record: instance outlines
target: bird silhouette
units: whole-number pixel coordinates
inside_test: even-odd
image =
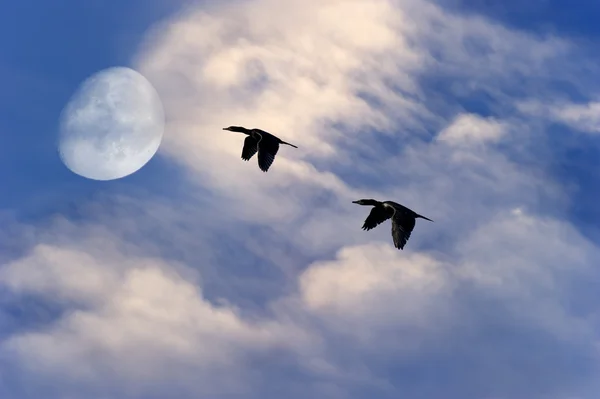
[[[421,218],[434,222],[433,220],[418,214],[412,210],[400,204],[390,201],[377,201],[373,199],[362,199],[352,202],[361,205],[369,205],[373,207],[370,213],[363,224],[362,229],[367,231],[374,228],[386,220],[391,218],[392,226],[392,234],[394,245],[397,249],[403,250],[414,228],[416,219]]]
[[[242,151],[241,158],[246,161],[249,161],[257,151],[258,153],[258,162],[259,168],[266,173],[272,164],[279,149],[279,145],[283,144],[298,148],[297,146],[286,142],[267,132],[257,128],[249,129],[239,126],[231,126],[223,129],[229,131],[242,133],[247,135]]]

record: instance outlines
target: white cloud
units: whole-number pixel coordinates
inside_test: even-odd
[[[348,315],[361,320],[374,309],[380,309],[391,302],[386,297],[400,295],[410,299],[410,303],[399,301],[395,304],[399,307],[393,312],[396,316],[405,312],[401,310],[405,307],[422,310],[427,307],[419,299],[427,300],[446,288],[443,276],[443,265],[427,256],[418,254],[411,254],[401,258],[395,249],[387,245],[376,245],[343,249],[339,254],[339,259],[335,261],[321,262],[312,265],[300,278],[300,283],[303,299],[311,311]]]
[[[46,301],[56,301],[62,298],[78,300],[83,306],[77,306],[47,330],[26,332],[8,339],[3,344],[4,352],[18,356],[27,368],[43,375],[50,375],[63,379],[70,384],[85,382],[98,385],[107,379],[128,386],[150,387],[166,383],[177,386],[178,373],[185,374],[184,382],[190,378],[192,370],[200,374],[189,388],[196,393],[204,393],[240,390],[245,383],[244,358],[253,351],[266,352],[280,348],[294,349],[301,347],[310,341],[310,336],[296,327],[275,321],[245,321],[237,309],[228,305],[215,305],[204,299],[199,287],[178,275],[171,266],[160,260],[137,258],[116,253],[106,256],[94,256],[71,249],[41,245],[33,250],[29,256],[3,268],[2,280],[16,293],[41,295]]]
[[[547,331],[554,333],[579,330],[575,319],[565,321],[564,304],[574,292],[561,290],[573,279],[584,280],[594,275],[593,262],[600,254],[597,248],[566,223],[547,218],[541,218],[525,214],[521,209],[508,213],[501,213],[477,229],[470,232],[461,240],[455,257],[418,253],[400,253],[388,245],[372,244],[346,248],[340,251],[336,260],[317,262],[304,272],[299,280],[301,296],[307,308],[329,320],[333,326],[338,325],[338,318],[356,321],[349,333],[362,329],[371,330],[381,322],[388,325],[395,320],[414,326],[424,325],[437,329],[465,315],[455,314],[456,291],[464,284],[481,291],[479,295],[502,300],[515,314],[522,312],[534,321],[548,322]],[[550,306],[556,313],[551,315],[532,310],[549,310]]]
[[[447,265],[428,255],[418,254],[399,255],[398,251],[388,245],[373,244],[341,249],[337,260],[315,263],[303,273],[299,280],[301,297],[308,311],[323,319],[330,329],[352,337],[362,344],[388,351],[400,348],[404,351],[414,352],[426,338],[427,332],[442,332],[447,324],[455,315],[448,301],[452,298],[453,282],[447,275]],[[402,338],[400,342],[392,337],[398,330],[402,330]],[[380,342],[387,342],[383,347]]]
[[[525,114],[542,117],[551,122],[557,122],[579,131],[594,134],[600,132],[600,103],[593,101],[586,103],[574,103],[563,100],[545,101],[545,102],[529,99],[517,103],[517,109]]]
[[[573,312],[570,304],[581,295],[591,295],[592,286],[580,291],[588,280],[596,278],[595,261],[599,255],[598,249],[566,223],[526,214],[522,209],[501,214],[465,236],[454,258],[444,254],[404,254],[377,243],[342,249],[335,260],[315,263],[300,277],[301,297],[307,309],[321,319],[335,337],[351,337],[352,350],[386,357],[423,378],[428,374],[420,368],[423,362],[437,363],[453,359],[458,363],[446,365],[457,369],[441,371],[439,388],[429,391],[427,382],[419,380],[396,382],[403,391],[452,397],[491,397],[494,393],[501,397],[543,397],[535,390],[548,389],[548,397],[562,398],[561,392],[575,392],[579,389],[572,382],[573,377],[561,363],[568,358],[598,362],[598,352],[594,349],[597,336],[593,322],[595,310]],[[562,382],[522,387],[519,376],[513,374],[526,363],[534,368],[521,371],[533,380],[556,373],[563,373]],[[460,387],[444,388],[444,373],[451,373],[458,379]],[[516,348],[533,339],[545,344],[530,345],[523,353]],[[466,371],[463,356],[468,356],[476,370]],[[550,352],[557,354],[551,362],[543,360]],[[347,358],[338,368],[352,367]],[[481,384],[471,383],[475,375]],[[537,331],[533,338],[528,334]]]
[[[592,133],[596,133],[600,132],[600,103],[596,102],[592,102],[587,104],[570,104],[555,110],[556,118],[564,123],[582,131]]]
[[[155,85],[170,116],[163,152],[192,170],[199,181],[232,203],[227,207],[229,216],[256,223],[269,223],[273,229],[288,234],[306,224],[321,224],[310,216],[316,211],[306,204],[326,193],[342,203],[363,194],[328,169],[343,162],[356,174],[363,172],[382,178],[396,170],[401,174],[408,165],[394,165],[399,153],[389,153],[377,143],[381,137],[403,138],[408,145],[449,124],[428,103],[419,79],[427,75],[453,76],[458,86],[466,75],[473,84],[460,90],[473,90],[501,83],[508,74],[543,74],[543,65],[554,58],[559,59],[570,46],[554,37],[544,40],[506,29],[476,17],[465,18],[448,14],[428,3],[419,1],[291,1],[282,6],[276,1],[261,0],[189,12],[157,30],[150,38],[137,60],[138,67]],[[240,160],[242,136],[220,130],[231,123],[264,128],[299,146],[298,150],[285,147],[281,149],[271,171],[266,175],[259,171],[254,160],[247,163]],[[456,162],[473,163],[472,154],[459,151],[452,154]],[[503,121],[488,119],[491,136],[498,137]],[[475,40],[487,50],[482,56],[465,44]],[[473,137],[474,129],[490,132],[473,120],[473,128],[462,137]],[[327,240],[321,242],[329,252],[339,244],[326,246]],[[357,153],[368,155],[368,159],[357,159]],[[421,192],[414,200],[422,201],[425,193]],[[244,192],[243,205],[236,205]],[[259,207],[270,212],[256,212]]]
[[[501,139],[506,132],[506,126],[492,118],[483,118],[473,114],[463,114],[456,117],[449,126],[442,130],[437,137],[438,140],[456,145],[463,143],[467,144],[474,143],[496,142]]]

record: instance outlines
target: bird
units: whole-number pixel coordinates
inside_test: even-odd
[[[392,236],[395,248],[402,250],[410,237],[415,225],[416,218],[422,218],[432,222],[433,220],[418,214],[412,210],[402,205],[392,201],[379,201],[372,199],[361,199],[351,202],[364,206],[369,205],[373,207],[370,213],[364,222],[362,229],[366,231],[371,230],[386,220],[391,218],[392,226]]]
[[[298,149],[298,147],[282,140],[268,132],[255,128],[249,129],[239,126],[231,126],[222,129],[224,130],[242,133],[247,135],[242,151],[241,158],[246,161],[249,161],[258,150],[258,163],[259,167],[263,172],[267,172],[272,164],[279,149],[279,144],[284,144]]]

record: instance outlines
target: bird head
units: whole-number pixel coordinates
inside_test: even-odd
[[[353,201],[351,202],[361,205],[370,205],[374,206],[379,204],[379,201],[377,201],[373,199],[359,199],[361,200]]]

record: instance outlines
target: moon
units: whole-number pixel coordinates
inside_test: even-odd
[[[156,153],[162,141],[165,121],[164,109],[160,97],[152,85],[143,75],[132,69],[124,67],[114,67],[100,71],[86,79],[78,88],[65,106],[60,116],[58,148],[60,157],[65,166],[73,172],[83,177],[95,180],[114,180],[130,175],[142,168]]]

